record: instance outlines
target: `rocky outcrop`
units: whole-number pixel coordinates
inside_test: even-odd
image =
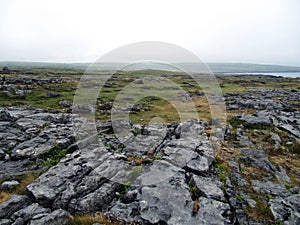
[[[58,164],[42,175],[33,183],[26,188],[32,199],[45,207],[62,208],[73,213],[94,213],[98,211],[107,211],[107,215],[112,214],[126,221],[133,221],[154,224],[158,223],[179,224],[186,223],[191,224],[208,223],[214,218],[217,224],[228,224],[233,218],[230,205],[226,203],[222,184],[213,173],[212,166],[214,159],[214,151],[205,136],[203,124],[191,119],[182,124],[171,127],[160,128],[153,125],[149,127],[144,127],[141,132],[137,133],[130,138],[131,144],[115,150],[102,146],[95,148],[86,148],[78,150],[67,156]],[[199,194],[193,201],[192,194],[192,188],[199,190]],[[180,138],[174,133],[178,126],[181,126]],[[107,143],[116,143],[117,139],[106,139]],[[202,208],[199,212],[192,207],[197,204]],[[155,161],[155,155],[160,156]],[[147,138],[148,142],[141,141]],[[136,127],[132,126],[133,132]],[[132,157],[137,159],[131,161]],[[191,131],[190,135],[186,134]]]
[[[275,91],[272,89],[256,89],[243,93],[231,93],[226,95],[227,101],[227,106],[229,110],[255,110],[255,113],[247,114],[240,114],[235,117],[246,126],[250,127],[263,128],[273,126],[286,131],[294,138],[297,138],[299,141],[300,133],[300,120],[299,105],[299,92],[294,92],[287,89],[279,89]]]
[[[29,224],[33,225],[48,224],[54,225],[65,224],[68,219],[72,216],[67,212],[63,210],[59,209],[52,212],[51,213],[51,209],[43,207],[37,203],[32,203],[27,196],[13,195],[9,200],[1,204],[0,205],[0,224],[5,224],[9,225],[16,224]]]
[[[6,182],[1,182],[1,190],[8,193],[18,186],[22,175],[32,172],[44,172],[35,181],[27,186],[25,195],[14,195],[8,200],[0,204],[0,224],[64,224],[71,218],[71,214],[93,214],[101,211],[108,217],[125,223],[146,224],[260,224],[246,213],[260,207],[264,202],[267,213],[271,214],[273,222],[285,224],[299,224],[300,219],[299,204],[299,188],[290,174],[297,175],[296,169],[274,161],[270,156],[284,152],[299,139],[299,115],[296,104],[298,93],[281,90],[277,92],[254,90],[246,93],[228,94],[226,98],[230,110],[254,110],[249,113],[238,113],[227,127],[225,140],[220,147],[217,161],[216,150],[209,140],[209,123],[191,119],[181,123],[154,123],[147,126],[134,124],[129,121],[97,122],[96,127],[99,133],[90,135],[88,128],[92,125],[85,119],[65,113],[53,113],[40,109],[21,107],[0,108],[0,179]],[[64,155],[58,164],[46,169],[42,163],[63,149]],[[79,112],[92,112],[96,109],[89,105],[78,106]],[[102,104],[103,110],[110,110],[111,106]]]

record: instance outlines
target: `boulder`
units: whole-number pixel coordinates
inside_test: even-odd
[[[61,209],[58,209],[49,214],[50,213],[47,213],[39,214],[33,217],[31,221],[30,220],[29,225],[42,225],[40,224],[47,225],[59,225],[66,224],[68,220],[68,219],[72,218],[70,214],[68,212]]]
[[[274,196],[280,196],[284,197],[290,195],[290,192],[288,192],[285,186],[281,184],[277,184],[270,181],[266,181],[252,180],[251,183],[253,187],[253,190],[258,193],[267,194]]]
[[[13,180],[11,181],[6,181],[1,184],[0,190],[7,191],[9,191],[13,189],[20,184],[18,181]]]
[[[17,211],[22,209],[26,207],[30,204],[29,198],[27,196],[21,195],[12,195],[7,201],[0,204],[0,219],[9,219],[11,215]]]
[[[34,217],[35,215],[49,213],[47,214],[51,213],[51,210],[49,209],[44,208],[38,204],[36,203],[34,203],[14,213],[11,217],[12,219],[17,220],[18,218],[22,218],[24,221],[26,223]]]

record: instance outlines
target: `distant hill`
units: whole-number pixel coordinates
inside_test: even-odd
[[[238,63],[208,63],[209,66],[213,72],[218,73],[228,73],[232,72],[237,73],[239,72],[243,73],[248,72],[300,72],[300,67],[291,66],[273,65],[258,64]]]
[[[300,72],[300,67],[291,66],[273,65],[258,64],[240,63],[208,63],[208,65],[214,73],[242,73],[265,72]],[[56,70],[64,72],[72,72],[79,71],[83,72],[92,64],[88,63],[56,63],[34,62],[0,62],[0,68],[6,66],[10,69],[15,70],[33,70],[37,72],[45,70],[49,70],[51,71]],[[155,64],[148,64],[142,66],[138,64],[130,67],[130,70],[147,69],[164,69],[165,67]],[[127,65],[123,63],[105,63],[105,65],[101,65],[96,69],[102,70],[106,69],[113,70],[121,65]],[[177,66],[187,65],[188,64],[193,72],[193,63],[180,63],[176,63]]]

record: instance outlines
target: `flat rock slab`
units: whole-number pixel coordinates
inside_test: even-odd
[[[275,196],[280,196],[284,197],[290,195],[290,193],[283,184],[277,184],[270,181],[266,181],[252,180],[251,183],[253,186],[253,190],[258,193],[269,194]]]

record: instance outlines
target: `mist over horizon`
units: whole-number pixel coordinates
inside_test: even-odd
[[[42,2],[34,0],[25,1],[13,0],[2,0],[0,4],[0,61],[18,61],[68,63],[85,62],[93,62],[111,50],[135,42],[152,40],[166,42],[178,45],[196,54],[203,62],[240,63],[249,63],[294,66],[300,66],[300,30],[297,23],[300,19],[299,11],[300,7],[300,2],[293,0],[238,1],[232,0],[224,2],[219,0],[207,1],[190,1],[189,4],[172,1],[142,3],[138,1],[125,2],[116,0],[107,2],[89,0],[84,2],[64,1],[50,1]]]

